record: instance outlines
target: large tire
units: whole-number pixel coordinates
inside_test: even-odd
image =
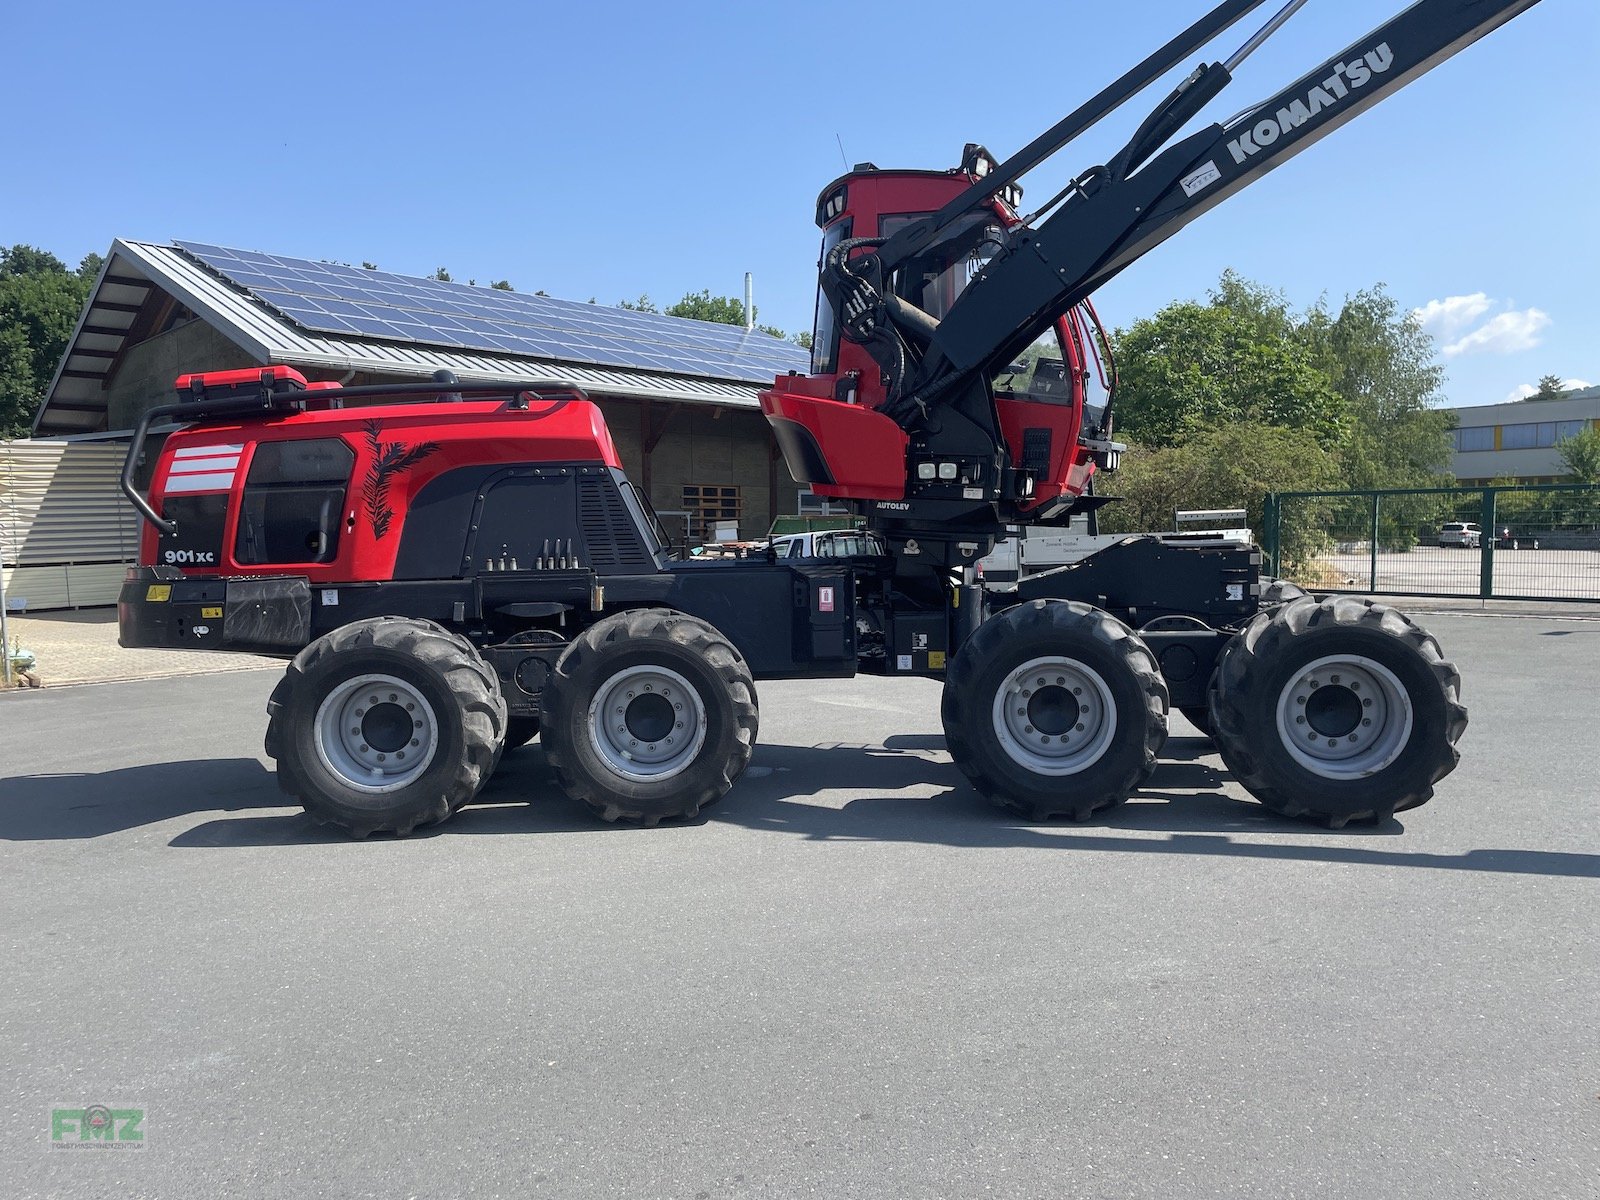
[[[749,764],[758,728],[758,713],[750,670],[738,650],[709,624],[677,611],[645,609],[623,613],[604,619],[575,638],[558,662],[541,694],[541,731],[547,759],[563,789],[606,821],[629,820],[652,826],[663,819],[692,817],[725,795]]]
[[[1467,712],[1459,701],[1460,674],[1442,655],[1436,640],[1397,610],[1357,597],[1334,597],[1320,602],[1305,597],[1258,615],[1225,647],[1212,683],[1210,707],[1217,747],[1236,779],[1264,805],[1287,816],[1310,818],[1336,828],[1356,819],[1382,820],[1430,800],[1434,784],[1458,765],[1456,744],[1467,726]]]
[[[1276,605],[1307,596],[1307,592],[1297,584],[1281,578],[1274,579],[1264,578],[1261,582],[1262,586],[1260,600],[1261,606]]]
[[[1035,600],[1010,608],[982,623],[954,658],[944,686],[942,716],[947,745],[957,766],[991,802],[1037,821],[1063,815],[1081,821],[1122,802],[1149,777],[1166,736],[1167,690],[1152,652],[1133,630],[1103,611],[1081,602]]]
[[[266,753],[276,760],[279,788],[299,800],[313,817],[360,837],[379,831],[405,836],[418,826],[440,822],[475,795],[495,768],[506,724],[506,706],[493,672],[468,641],[429,621],[383,616],[354,622],[313,641],[293,659],[269,700]]]

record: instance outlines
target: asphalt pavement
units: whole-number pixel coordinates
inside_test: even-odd
[[[1600,621],[1446,615],[1426,619],[1464,671],[1471,718],[1460,767],[1430,804],[1383,825],[1329,832],[1267,815],[1226,777],[1208,745],[1175,714],[1168,758],[1136,801],[1085,826],[1027,823],[986,806],[951,767],[938,730],[938,687],[923,681],[761,684],[762,736],[750,773],[704,820],[650,830],[601,827],[555,790],[537,743],[510,756],[478,806],[411,840],[343,841],[283,804],[261,750],[267,670],[0,694],[0,1197],[958,1197],[1592,1197],[1600,1191],[1600,829],[1592,731],[1600,724]],[[143,1150],[52,1150],[52,1107],[142,1112]]]

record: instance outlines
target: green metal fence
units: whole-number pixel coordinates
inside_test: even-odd
[[[1600,601],[1600,486],[1552,484],[1511,487],[1466,487],[1377,491],[1273,493],[1267,497],[1263,517],[1264,572],[1325,592],[1496,599]]]

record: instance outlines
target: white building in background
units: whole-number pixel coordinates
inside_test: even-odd
[[[1592,387],[1552,400],[1530,400],[1493,405],[1453,408],[1459,426],[1454,433],[1453,474],[1463,483],[1482,484],[1505,477],[1521,483],[1563,482],[1569,476],[1556,444],[1600,422],[1600,387]]]

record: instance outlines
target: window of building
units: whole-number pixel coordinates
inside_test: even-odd
[[[1494,427],[1488,427],[1465,427],[1455,431],[1456,450],[1464,452],[1494,450]]]
[[[705,542],[713,539],[717,520],[742,520],[742,496],[740,487],[732,485],[685,485],[683,489],[683,507],[687,514],[691,541]]]
[[[1533,423],[1522,423],[1520,424],[1509,424],[1501,427],[1500,449],[1507,450],[1534,448],[1538,446],[1538,425]]]
[[[1576,436],[1585,430],[1587,422],[1582,420],[1556,422],[1556,439],[1558,443],[1567,438]]]

